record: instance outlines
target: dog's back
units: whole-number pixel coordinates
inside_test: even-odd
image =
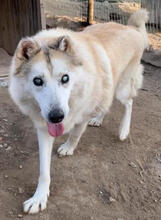
[[[116,81],[119,79],[120,75],[126,67],[133,59],[141,61],[140,60],[141,58],[144,50],[148,45],[148,40],[146,31],[145,26],[145,21],[146,23],[148,17],[148,13],[146,10],[142,9],[135,13],[130,17],[128,22],[128,26],[112,22],[92,25],[88,27],[84,30],[84,32],[95,37],[100,44],[104,47],[107,52],[108,56],[110,59],[114,77]]]

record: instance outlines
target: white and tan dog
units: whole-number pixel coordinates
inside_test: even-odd
[[[32,198],[24,202],[24,211],[30,213],[35,213],[46,208],[49,193],[50,179],[50,166],[52,147],[55,138],[69,132],[69,137],[66,143],[60,146],[58,150],[58,155],[72,155],[77,145],[82,134],[85,130],[88,123],[94,126],[99,126],[102,122],[104,115],[108,112],[113,100],[114,96],[125,106],[125,112],[119,131],[120,140],[126,139],[129,134],[133,99],[137,94],[137,90],[141,88],[143,78],[142,74],[143,68],[140,62],[144,49],[148,46],[147,33],[144,25],[148,18],[148,14],[146,10],[142,9],[133,14],[130,18],[127,26],[115,23],[96,24],[88,27],[83,32],[75,32],[60,28],[43,31],[32,37],[22,39],[19,44],[12,60],[9,91],[12,98],[22,112],[31,118],[37,130],[40,154],[40,175],[38,185],[35,193]]]

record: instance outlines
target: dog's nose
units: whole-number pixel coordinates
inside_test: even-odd
[[[50,122],[54,123],[58,123],[62,121],[64,118],[64,112],[60,109],[55,109],[51,110],[48,116]]]

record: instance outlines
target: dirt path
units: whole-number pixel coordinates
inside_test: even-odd
[[[54,146],[51,171],[52,178],[51,187],[51,195],[49,199],[47,210],[37,215],[31,216],[22,214],[22,202],[31,196],[35,189],[38,175],[38,161],[37,142],[35,132],[30,121],[19,112],[8,96],[7,89],[3,88],[0,89],[0,136],[2,139],[0,143],[0,220],[18,219],[31,220],[131,220],[161,220],[161,69],[157,69],[147,66],[145,74],[144,86],[139,95],[135,100],[134,104],[132,121],[131,134],[127,141],[121,143],[118,138],[118,127],[123,112],[123,108],[119,103],[115,102],[110,112],[106,118],[101,128],[88,128],[81,140],[74,156],[62,158],[57,158],[56,151],[60,143],[64,142],[65,138],[59,138]]]

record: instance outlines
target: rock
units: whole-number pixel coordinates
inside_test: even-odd
[[[22,169],[24,167],[21,165],[19,165],[19,168]]]
[[[130,166],[134,168],[137,168],[136,164],[134,162],[130,162],[129,165]]]
[[[140,184],[144,184],[144,183],[141,179],[140,182],[139,180]]]
[[[7,151],[11,150],[11,146],[9,146],[6,148],[6,152]]]
[[[4,134],[4,137],[8,137],[9,135],[8,134]]]
[[[112,197],[110,195],[109,200],[111,202],[116,202],[116,200]]]
[[[3,79],[3,81],[1,78],[0,83],[0,87],[8,87],[9,82],[8,84],[8,80]]]
[[[9,211],[9,215],[13,215],[13,211],[11,211],[13,210]]]
[[[23,218],[23,215],[22,214],[18,214],[18,218]]]
[[[21,194],[25,191],[20,187],[18,189],[18,193]]]

